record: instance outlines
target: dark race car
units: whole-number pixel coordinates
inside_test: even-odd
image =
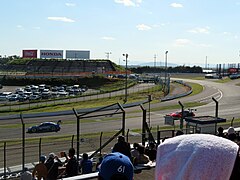
[[[60,131],[61,127],[60,128],[60,123],[61,121],[56,122],[58,123],[50,122],[44,122],[39,125],[37,125],[30,127],[27,129],[27,133],[34,133],[49,132],[56,132]]]
[[[170,116],[174,118],[175,119],[180,119],[182,116],[182,111],[178,111],[173,113],[167,114],[167,116]],[[183,113],[183,117],[194,117],[195,115],[192,111],[186,110],[184,110]]]

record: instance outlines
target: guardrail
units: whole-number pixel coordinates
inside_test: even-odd
[[[184,82],[180,80],[175,80],[177,81],[173,81],[173,82],[181,84],[188,87],[190,90],[184,93],[179,94],[175,95],[170,95],[166,96],[161,99],[162,102],[171,100],[176,99],[182,97],[184,97],[192,93],[192,87],[186,83],[184,83]]]

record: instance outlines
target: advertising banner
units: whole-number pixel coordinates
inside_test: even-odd
[[[237,73],[238,71],[238,69],[236,68],[229,68],[228,71],[230,74]]]
[[[22,53],[22,57],[25,58],[37,58],[37,50],[23,50]]]
[[[90,59],[90,51],[86,51],[74,50],[66,50],[66,59]]]
[[[51,59],[63,59],[63,50],[40,50],[40,58]]]

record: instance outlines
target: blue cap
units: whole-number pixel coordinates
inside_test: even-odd
[[[118,152],[114,152],[116,153],[111,153],[105,156],[100,166],[99,172],[99,176],[100,176],[105,180],[110,180],[113,175],[118,175],[125,176],[127,180],[132,180],[133,178],[134,169],[129,157],[126,156]]]
[[[42,155],[41,155],[39,159],[39,161],[44,163],[46,159],[46,156]]]

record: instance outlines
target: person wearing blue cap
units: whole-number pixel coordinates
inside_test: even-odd
[[[41,155],[39,159],[39,164],[36,165],[32,173],[32,177],[35,178],[35,176],[37,176],[37,180],[46,180],[48,172],[47,168],[44,163],[46,159],[47,158],[43,155]]]
[[[117,152],[113,152],[115,153],[111,153],[105,156],[100,166],[98,177],[99,180],[133,180],[133,178],[134,170],[133,165],[129,158],[125,155],[121,153]]]

